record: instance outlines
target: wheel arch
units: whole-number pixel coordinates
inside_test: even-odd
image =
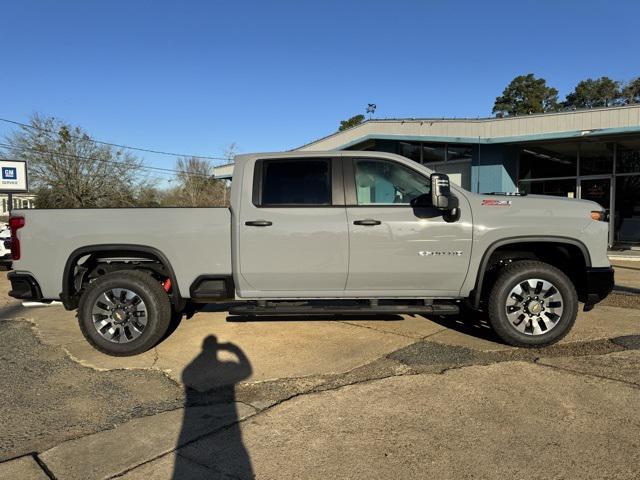
[[[157,261],[165,268],[172,285],[172,292],[169,296],[174,309],[179,310],[184,307],[185,301],[181,296],[177,277],[173,268],[170,262],[164,253],[157,248],[144,245],[132,244],[96,244],[80,247],[73,251],[66,260],[63,272],[62,285],[62,292],[60,295],[63,305],[68,309],[76,309],[78,302],[78,293],[75,288],[74,283],[74,271],[80,259],[87,256],[100,253],[117,256],[124,256],[128,255],[133,256],[139,255],[143,258]]]
[[[568,247],[574,252],[580,251],[581,255],[580,259],[586,269],[591,266],[591,258],[588,250],[584,243],[579,240],[573,238],[557,236],[521,236],[517,237],[510,237],[501,239],[491,244],[485,251],[482,257],[476,278],[475,286],[470,295],[470,301],[472,308],[478,309],[482,300],[482,295],[487,286],[485,280],[489,270],[492,266],[492,261],[496,259],[498,254],[502,251],[517,251],[519,247],[525,248],[531,245],[535,245],[537,249],[532,249],[529,253],[535,256],[540,250],[548,249],[557,251],[558,247]],[[579,290],[580,285],[576,285],[576,289]]]

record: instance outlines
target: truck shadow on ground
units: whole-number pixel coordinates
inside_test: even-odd
[[[485,314],[481,312],[466,312],[456,315],[449,315],[445,316],[412,314],[412,316],[418,316],[460,333],[499,344],[503,343],[493,331],[489,324]],[[331,321],[347,321],[351,322],[366,321],[394,322],[403,321],[403,317],[399,315],[370,314],[366,315],[286,315],[260,316],[230,315],[226,317],[226,322],[288,322]]]
[[[232,343],[219,343],[215,336],[209,335],[203,341],[202,350],[183,371],[182,380],[185,390],[185,408],[181,431],[177,445],[181,449],[176,456],[172,479],[183,480],[197,477],[202,479],[202,469],[206,466],[211,472],[211,478],[228,475],[233,478],[253,478],[253,471],[249,454],[242,441],[235,392],[236,384],[249,377],[252,372],[252,366],[245,354],[238,346]],[[194,443],[202,429],[203,422],[213,422],[220,422],[220,433]]]
[[[304,315],[298,314],[296,315],[262,315],[258,316],[240,315],[229,315],[226,319],[227,322],[296,322],[323,321],[350,321],[354,322],[361,321],[379,321],[383,322],[394,321],[402,321],[403,317],[399,315],[389,314],[347,315],[343,314],[309,315]]]
[[[486,314],[479,312],[465,312],[455,315],[444,316],[430,315],[420,315],[424,318],[449,329],[470,336],[500,344],[504,343],[494,332],[489,323]]]

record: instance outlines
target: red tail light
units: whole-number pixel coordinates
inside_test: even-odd
[[[21,228],[25,226],[25,221],[24,217],[18,216],[9,218],[9,224],[11,235],[11,254],[13,260],[19,260],[21,251],[20,250],[20,244],[19,240],[17,236],[17,231]]]

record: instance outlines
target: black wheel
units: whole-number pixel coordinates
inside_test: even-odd
[[[145,352],[157,344],[167,332],[172,320],[172,310],[169,298],[159,282],[146,273],[140,271],[124,270],[105,274],[90,285],[80,298],[78,313],[78,319],[81,331],[90,344],[103,353],[114,356],[129,356]]]
[[[552,344],[563,338],[571,329],[577,316],[578,300],[574,285],[564,273],[551,265],[538,261],[517,261],[505,267],[499,274],[489,296],[488,303],[489,320],[493,329],[502,340],[511,345],[525,347],[539,347]]]

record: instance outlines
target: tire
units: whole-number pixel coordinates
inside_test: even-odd
[[[108,273],[100,277],[87,288],[80,298],[78,310],[78,322],[83,335],[92,346],[101,352],[113,356],[128,356],[140,354],[150,349],[162,340],[171,323],[172,317],[172,309],[168,296],[159,282],[143,271],[126,270]]]
[[[559,341],[569,332],[576,320],[578,305],[578,297],[573,283],[562,271],[547,263],[526,260],[515,262],[503,268],[499,273],[489,295],[488,304],[489,322],[496,334],[509,345],[532,348],[550,345]]]

